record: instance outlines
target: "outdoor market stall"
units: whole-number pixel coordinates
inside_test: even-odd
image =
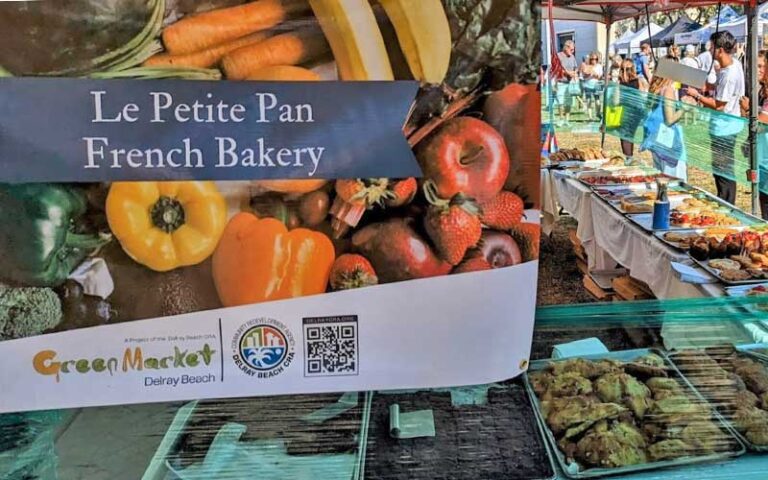
[[[710,297],[726,295],[722,285],[684,282],[674,272],[671,263],[690,263],[687,253],[674,250],[635,224],[594,194],[593,190],[571,176],[556,170],[542,170],[542,194],[545,199],[543,203],[544,220],[543,231],[551,230],[551,222],[556,221],[559,215],[558,205],[571,214],[578,222],[576,233],[586,252],[590,272],[603,272],[615,269],[617,264],[627,268],[632,277],[647,284],[657,298],[681,298]],[[696,268],[705,279],[714,280],[707,272],[700,268]]]
[[[605,50],[609,51],[610,39],[610,27],[613,22],[642,15],[649,18],[651,13],[676,10],[692,7],[719,4],[711,1],[671,2],[658,2],[650,0],[613,0],[607,1],[575,0],[549,0],[546,8],[542,9],[542,19],[551,21],[556,20],[580,20],[597,22],[606,24],[606,41]],[[758,104],[758,90],[751,87],[757,77],[758,34],[759,30],[758,0],[727,2],[745,5],[746,17],[748,66],[747,83],[747,95],[750,99],[749,116],[749,145],[748,152],[750,168],[748,175],[752,191],[752,211],[756,212],[759,208],[758,191],[758,154],[756,145]],[[606,55],[604,71],[609,71],[609,59]],[[645,30],[648,31],[650,27],[646,25]],[[603,109],[607,106],[603,101]],[[606,115],[602,115],[605,122]],[[649,33],[648,38],[654,34]]]

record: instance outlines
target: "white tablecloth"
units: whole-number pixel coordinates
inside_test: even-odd
[[[655,296],[659,299],[722,296],[725,292],[720,284],[697,285],[681,282],[671,269],[670,262],[687,262],[687,255],[669,247],[633,223],[594,194],[591,189],[562,171],[552,170],[542,170],[542,202],[543,222],[551,222],[550,230],[558,219],[558,204],[578,221],[577,235],[588,256],[590,271],[611,270],[619,264],[629,269],[631,276],[648,284]]]
[[[599,248],[595,240],[592,217],[592,199],[594,195],[591,189],[562,171],[551,171],[550,174],[554,201],[577,220],[578,224],[576,233],[587,255],[589,271],[604,271],[614,269],[617,265],[616,261],[609,256],[605,251]]]
[[[594,236],[597,246],[630,271],[631,276],[647,284],[658,299],[721,296],[725,293],[719,284],[693,284],[681,282],[672,270],[670,262],[688,263],[689,259],[687,255],[666,245],[648,232],[634,224],[604,201],[595,195],[591,197],[592,207],[591,211]]]

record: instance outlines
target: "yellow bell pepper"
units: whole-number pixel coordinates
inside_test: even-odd
[[[172,270],[178,267],[198,264],[210,256],[216,247],[227,222],[226,205],[225,201],[213,182],[183,181],[179,182],[117,182],[112,184],[106,202],[106,210],[109,226],[125,252],[137,262],[153,270],[162,272]]]

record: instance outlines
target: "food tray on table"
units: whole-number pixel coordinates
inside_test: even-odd
[[[740,227],[718,227],[696,228],[665,230],[659,230],[652,232],[660,241],[675,249],[682,251],[689,251],[691,242],[677,241],[671,236],[677,236],[686,237],[691,239],[702,236],[724,237],[729,233],[744,231],[750,227],[738,226]]]
[[[524,387],[518,379],[495,385],[459,388],[401,392],[376,392],[373,397],[368,435],[364,477],[370,480],[489,479],[524,480],[544,480],[555,478],[555,467]],[[390,407],[397,404],[401,413],[432,410],[435,436],[411,438],[393,438],[390,429]]]
[[[768,452],[768,398],[764,403],[755,389],[759,386],[761,390],[768,387],[768,361],[765,356],[752,353],[751,351],[738,349],[731,345],[706,348],[702,350],[684,350],[668,353],[668,357],[690,385],[712,404],[732,431],[751,452]],[[748,378],[743,374],[753,368],[746,365],[758,365]],[[759,377],[750,377],[759,372],[763,374]]]
[[[737,270],[744,273],[735,275],[746,275],[750,273],[743,269],[728,269],[716,268],[708,264],[714,260],[731,260],[729,259],[716,259],[700,260],[689,255],[694,262],[723,283],[734,286],[754,285],[766,282],[766,277],[758,278],[753,278],[735,279],[732,277],[724,276],[724,272],[730,270]],[[765,275],[768,275],[768,266],[765,271]]]
[[[653,186],[657,178],[662,177],[666,177],[671,179],[671,184],[674,184],[674,179],[656,171],[651,171],[638,168],[633,168],[631,172],[627,172],[626,169],[619,168],[615,169],[601,169],[601,170],[580,172],[576,177],[583,184],[591,188],[596,188],[610,186],[643,185]]]
[[[639,214],[630,214],[626,215],[628,219],[643,229],[649,232],[680,230],[690,230],[695,229],[688,225],[675,225],[671,224],[668,228],[661,230],[652,228],[652,213],[643,213]],[[736,210],[732,210],[728,214],[736,219],[738,223],[731,225],[711,225],[711,227],[746,227],[762,223],[762,221],[745,213]],[[701,228],[709,228],[709,226]]]
[[[666,468],[731,458],[745,453],[745,447],[717,412],[682,376],[662,351],[652,349],[636,349],[577,357],[533,361],[523,379],[550,447],[565,475],[571,478],[590,478]],[[599,462],[601,466],[587,466],[576,463],[576,458],[602,451],[600,446],[613,445],[615,449],[619,441],[623,448]],[[556,438],[551,424],[557,425],[572,458],[568,458]],[[701,441],[701,432],[706,432],[714,443],[706,446]],[[614,395],[621,404],[602,401],[608,395]],[[557,376],[552,375],[551,365],[558,365],[560,371]],[[671,458],[675,446],[683,456]],[[578,416],[575,421],[568,422],[568,413]],[[558,394],[575,392],[576,396],[565,397]],[[539,399],[539,395],[551,395],[548,401]],[[624,466],[610,466],[612,462],[617,464],[626,459]],[[691,452],[696,448],[702,449],[700,455]],[[655,454],[660,460],[650,460]],[[571,434],[570,441],[564,438]],[[681,430],[684,420],[688,421]]]
[[[226,471],[243,475],[250,471],[259,470],[269,477],[268,472],[280,470],[285,477],[304,477],[310,471],[319,478],[330,480],[360,480],[361,476],[365,434],[370,404],[370,394],[358,393],[278,396],[230,399],[194,402],[181,408],[154,457],[144,477],[150,480],[165,480],[167,473],[171,478],[182,480],[197,478],[218,478]]]
[[[764,224],[763,220],[738,209],[732,205],[728,204],[704,191],[682,184],[693,191],[691,196],[682,200],[682,204],[673,207],[670,213],[670,226],[663,231],[678,230],[687,230],[718,227],[724,228],[747,227],[752,227]],[[652,213],[628,214],[628,219],[648,232],[660,231],[652,228]],[[675,215],[680,219],[680,223],[674,223]]]
[[[766,297],[766,301],[768,301],[768,282],[761,282],[761,283],[727,287],[724,289],[727,295],[733,297],[758,296],[762,296]],[[749,307],[755,307],[757,306],[751,305]],[[768,310],[766,310],[767,314]]]

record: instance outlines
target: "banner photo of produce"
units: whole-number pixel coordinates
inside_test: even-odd
[[[50,397],[35,404],[2,399],[3,411],[77,405],[76,391],[86,383],[63,384],[65,369],[107,372],[88,405],[230,396],[415,386],[468,384],[514,377],[526,368],[533,326],[539,245],[539,143],[529,141],[540,121],[538,5],[528,0],[211,0],[204,2],[159,0],[0,3],[0,77],[3,140],[0,182],[0,214],[12,228],[0,230],[0,351],[18,355],[25,375],[0,373],[5,383],[32,386],[56,370]],[[215,382],[169,383],[148,392],[145,376],[177,348],[190,348],[196,366],[210,368]],[[424,351],[404,353],[410,342],[387,343],[388,354],[371,346],[387,331],[417,331]],[[429,361],[459,350],[478,353],[459,370],[435,376]],[[143,350],[117,353],[120,362],[139,373],[128,379],[109,373],[114,344]],[[417,291],[432,306],[403,311],[391,292],[399,293],[408,304]],[[37,113],[26,113],[21,98],[33,98],[37,88],[46,100]],[[319,354],[312,349],[313,324],[325,342]],[[330,361],[327,355],[344,347],[356,353]],[[462,298],[462,307],[435,300],[442,297]],[[72,396],[56,394],[56,388],[74,388]],[[469,319],[479,335],[466,337]],[[73,107],[73,97],[84,99],[82,108]],[[336,377],[350,374],[344,387]]]

